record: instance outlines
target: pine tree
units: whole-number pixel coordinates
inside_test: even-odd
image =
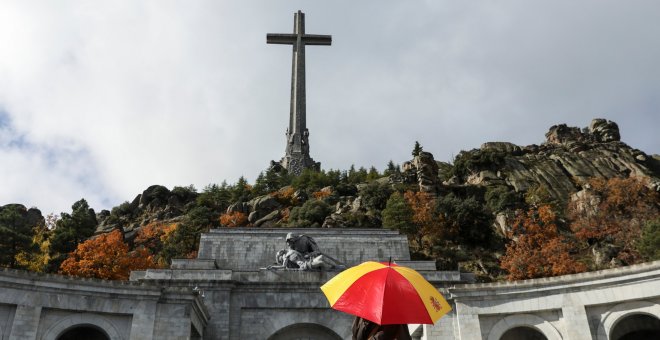
[[[16,204],[4,206],[0,213],[0,267],[6,267],[15,268],[19,265],[16,259],[16,255],[22,252],[31,252],[33,231],[31,226],[26,219],[27,211],[24,206]]]
[[[414,150],[413,148],[412,155],[413,157],[417,156],[424,150],[418,141],[415,141]]]
[[[390,176],[396,173],[396,167],[393,161],[391,159],[387,164],[386,168],[383,175]]]
[[[231,194],[231,198],[232,202],[248,202],[251,198],[251,187],[248,183],[244,176],[241,176],[236,184],[232,187]]]
[[[380,175],[377,169],[373,166],[371,166],[367,174],[366,179],[368,181],[372,181],[377,179],[380,178]]]
[[[384,228],[399,230],[402,232],[407,234],[411,232],[412,220],[414,212],[404,197],[398,192],[394,192],[387,201],[385,209],[382,211],[383,225]]]
[[[61,218],[57,221],[50,240],[50,246],[51,256],[49,266],[49,271],[55,271],[70,252],[74,251],[78,245],[94,234],[97,227],[97,222],[94,210],[90,208],[86,200],[82,199],[72,204],[72,214],[62,213]]]

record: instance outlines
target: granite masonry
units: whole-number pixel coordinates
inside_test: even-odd
[[[6,270],[0,272],[0,339],[72,339],[81,334],[98,339],[350,339],[351,316],[330,309],[319,287],[338,272],[264,270],[275,261],[275,252],[285,247],[285,237],[288,232],[314,237],[323,252],[351,266],[367,260],[387,261],[390,257],[399,264],[415,268],[443,293],[453,310],[434,325],[409,325],[414,339],[627,339],[660,335],[660,261],[611,270],[543,279],[491,284],[475,284],[471,274],[437,271],[433,262],[411,261],[406,237],[395,231],[380,229],[304,229],[227,228],[214,230],[202,235],[197,259],[174,261],[169,269],[133,272],[129,282],[112,282]]]

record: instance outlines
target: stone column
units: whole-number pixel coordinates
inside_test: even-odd
[[[564,340],[592,340],[588,319],[584,305],[570,304],[572,305],[565,305],[562,309],[562,316],[565,328]]]
[[[153,301],[144,301],[139,304],[132,316],[132,320],[130,338],[132,340],[152,340],[154,332],[156,311],[157,309],[157,302]]]
[[[457,320],[456,313],[453,309],[452,311],[445,315],[433,325],[424,325],[425,329],[425,336],[422,340],[438,339],[447,340],[456,339],[456,324]]]
[[[456,309],[456,317],[458,321],[458,338],[462,340],[482,340],[481,329],[478,314],[472,313],[471,308],[461,303],[456,303],[455,307]]]
[[[10,340],[32,340],[36,339],[38,327],[40,319],[41,307],[35,307],[22,305],[18,305],[15,311],[14,318],[9,337]]]

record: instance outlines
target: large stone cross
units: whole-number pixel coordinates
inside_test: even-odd
[[[280,163],[291,173],[299,175],[304,168],[320,168],[320,164],[313,161],[309,155],[308,132],[306,125],[305,61],[305,45],[331,45],[331,35],[319,35],[305,34],[304,21],[304,13],[298,11],[294,16],[294,34],[277,34],[271,33],[267,34],[267,44],[289,44],[293,46],[290,115],[289,126],[286,133],[287,139],[286,153]]]

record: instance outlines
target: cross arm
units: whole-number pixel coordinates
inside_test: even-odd
[[[303,35],[303,40],[306,45],[331,45],[332,38],[331,35],[320,35],[307,34]]]
[[[293,44],[295,43],[297,39],[297,35],[293,34],[286,34],[271,33],[267,34],[267,43],[270,44]]]

